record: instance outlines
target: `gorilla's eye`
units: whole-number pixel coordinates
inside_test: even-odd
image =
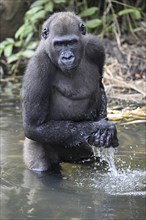
[[[45,40],[47,38],[49,31],[47,27],[45,27],[42,31],[42,36]]]
[[[87,34],[86,33],[86,28],[84,24],[82,22],[80,25],[80,30],[83,35]]]
[[[77,39],[72,39],[74,40],[71,40],[67,43],[70,45],[74,45],[78,43]]]
[[[54,44],[55,47],[59,47],[63,46],[64,42],[60,41],[55,41]]]

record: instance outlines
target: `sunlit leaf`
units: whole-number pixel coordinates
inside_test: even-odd
[[[45,12],[46,14],[45,10],[42,10],[32,16],[31,21],[37,21],[37,19],[44,18],[45,16]]]
[[[23,52],[22,55],[23,56],[27,58],[31,58],[33,56],[34,52],[33,50],[27,50]]]
[[[33,29],[32,29],[32,31],[29,31],[29,33],[28,34],[27,37],[25,38],[25,45],[27,45],[32,40],[32,37],[33,37]],[[33,28],[33,27],[32,27]]]
[[[15,43],[14,42],[14,39],[12,38],[6,38],[6,41],[11,44]]]
[[[32,37],[33,33],[33,26],[29,26],[24,30],[23,34],[23,38],[24,36],[25,38],[29,36],[30,34]]]
[[[62,3],[66,3],[66,0],[54,0],[54,3],[58,4]]]
[[[94,15],[97,11],[99,9],[96,7],[93,7],[89,8],[83,11],[80,15],[82,17],[86,17]]]
[[[13,44],[8,44],[4,49],[4,54],[7,58],[8,57],[12,54]]]
[[[46,3],[46,0],[38,0],[34,2],[31,6],[31,8],[38,6],[41,6]]]
[[[18,47],[22,46],[22,41],[20,40],[21,41],[16,41],[14,45],[16,46],[14,47]]]
[[[54,5],[53,2],[49,2],[49,3],[45,5],[45,11],[47,11],[52,12],[53,10]]]
[[[0,48],[1,50],[5,48],[5,47],[8,43],[5,39],[4,41],[0,43]]]
[[[29,11],[27,11],[26,15],[29,16],[27,15],[31,15],[39,11],[43,8],[42,6],[39,6],[31,8]]]
[[[18,56],[19,58],[18,54],[15,54],[7,58],[7,63],[9,64],[18,60]]]
[[[92,19],[94,20],[90,20],[86,22],[86,26],[91,29],[95,28],[101,25],[102,25],[102,20],[98,19]]]
[[[38,44],[38,42],[32,42],[28,45],[27,49],[33,50],[34,48],[35,50]]]
[[[25,24],[23,25],[19,28],[15,34],[15,37],[16,39],[19,38],[20,35],[23,34],[23,33],[25,29]]]

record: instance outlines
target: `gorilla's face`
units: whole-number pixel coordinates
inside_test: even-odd
[[[62,71],[66,71],[71,70],[77,67],[79,64],[82,57],[83,50],[82,45],[78,36],[71,34],[73,35],[57,36],[53,39],[52,45],[53,47],[53,56],[55,53],[55,60],[54,60]]]
[[[70,17],[70,19],[67,17],[61,17],[54,21],[52,20],[48,25],[46,22],[46,26],[43,30],[42,34],[45,41],[45,50],[46,52],[49,56],[51,60],[55,65],[56,66],[64,72],[69,72],[74,69],[78,67],[83,56],[84,47],[82,46],[84,45],[83,40],[83,36],[81,36],[85,34],[85,28],[83,24],[78,20],[74,17]]]

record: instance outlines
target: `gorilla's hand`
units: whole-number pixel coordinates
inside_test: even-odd
[[[113,123],[106,121],[108,120],[102,119],[100,121],[96,122],[98,125],[97,131],[92,133],[91,137],[89,139],[89,143],[97,147],[106,147],[104,148],[113,147],[118,147],[119,144],[117,136],[117,131],[115,125]]]

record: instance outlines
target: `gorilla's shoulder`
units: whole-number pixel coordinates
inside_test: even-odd
[[[88,55],[89,50],[90,52],[90,56],[91,54],[91,50],[94,55],[97,51],[99,54],[99,52],[103,54],[105,53],[104,51],[104,47],[102,41],[96,36],[91,34],[87,34],[85,37],[85,43],[86,41],[85,46],[86,44],[85,49]]]
[[[89,61],[94,63],[98,66],[99,70],[99,72],[102,76],[104,61],[105,63],[105,52],[104,47],[100,39],[96,36],[91,34],[87,34],[84,38],[85,42],[85,57],[87,57]]]

